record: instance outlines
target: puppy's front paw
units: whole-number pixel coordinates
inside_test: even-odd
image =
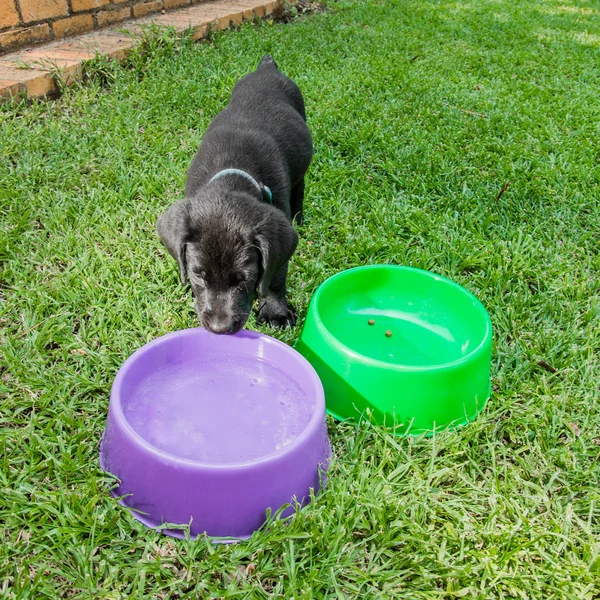
[[[276,328],[283,329],[294,326],[296,322],[296,315],[287,305],[287,303],[283,303],[272,301],[268,299],[259,307],[257,317],[257,322],[261,324],[265,323],[270,326]]]

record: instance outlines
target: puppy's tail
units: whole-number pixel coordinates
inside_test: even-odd
[[[271,55],[267,54],[268,55],[263,56],[258,66],[259,69],[265,67],[269,66],[273,66],[277,69],[278,69],[278,65],[277,64]]]

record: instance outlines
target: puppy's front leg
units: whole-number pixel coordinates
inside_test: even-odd
[[[267,296],[260,301],[257,317],[257,322],[261,324],[265,323],[273,327],[280,328],[284,328],[295,325],[296,319],[295,313],[289,308],[286,297],[286,283],[288,264],[287,261],[279,270],[272,279]]]

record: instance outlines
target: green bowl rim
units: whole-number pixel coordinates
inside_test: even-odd
[[[487,311],[479,299],[471,292],[459,284],[448,278],[428,270],[403,265],[385,264],[377,264],[354,267],[339,272],[331,276],[318,286],[311,300],[308,312],[312,314],[320,328],[337,347],[343,349],[344,353],[353,357],[365,364],[380,366],[402,371],[430,371],[457,368],[475,359],[492,340],[493,332],[491,320]],[[356,352],[336,338],[329,330],[321,318],[316,307],[320,296],[325,288],[331,285],[332,281],[343,277],[352,272],[360,270],[385,270],[395,270],[412,271],[429,278],[446,283],[473,301],[477,310],[481,313],[485,324],[485,330],[483,338],[480,344],[466,355],[453,361],[432,365],[425,366],[396,364],[365,356]]]

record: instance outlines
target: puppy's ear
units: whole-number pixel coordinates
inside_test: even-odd
[[[298,235],[283,213],[276,208],[268,207],[268,217],[259,225],[256,237],[256,243],[261,255],[262,266],[260,278],[258,284],[258,293],[261,298],[266,297],[273,277],[286,261],[290,259],[296,248],[298,241]]]
[[[157,224],[157,230],[161,240],[169,252],[178,261],[181,284],[186,285],[187,279],[186,244],[189,235],[190,227],[190,219],[186,199],[175,202],[165,213],[159,217]]]

